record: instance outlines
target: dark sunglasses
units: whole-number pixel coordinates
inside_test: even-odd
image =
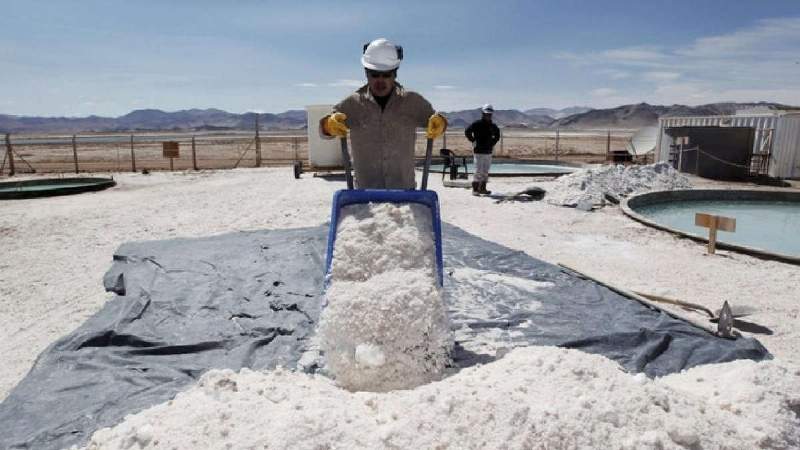
[[[396,75],[396,71],[395,70],[387,71],[378,71],[367,69],[366,71],[368,76],[371,78],[390,78],[395,76]]]

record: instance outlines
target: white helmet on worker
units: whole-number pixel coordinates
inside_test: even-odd
[[[383,38],[378,38],[369,43],[364,45],[361,60],[363,66],[367,69],[378,71],[390,71],[398,68],[403,57],[403,52],[402,47],[394,44]]]
[[[481,111],[485,114],[493,114],[494,110],[493,106],[492,105],[487,103],[482,106]]]

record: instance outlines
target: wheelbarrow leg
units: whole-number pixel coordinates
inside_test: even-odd
[[[341,148],[343,163],[345,170],[345,174],[347,186],[348,189],[354,189],[354,185],[351,170],[351,163],[349,154],[347,141],[347,137],[341,137]]]
[[[426,144],[426,154],[425,158],[423,174],[421,186],[421,190],[427,190],[427,183],[432,154],[433,139],[428,138]]]

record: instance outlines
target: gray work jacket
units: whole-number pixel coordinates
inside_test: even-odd
[[[383,110],[370,93],[367,85],[362,87],[336,105],[333,110],[347,115],[346,123],[350,130],[350,151],[355,177],[355,186],[360,189],[411,189],[415,188],[414,158],[417,127],[427,127],[428,120],[434,111],[430,103],[420,95],[414,92],[406,90],[397,82],[396,88]]]

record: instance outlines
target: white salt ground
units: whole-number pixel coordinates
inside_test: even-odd
[[[277,449],[452,449],[521,448],[706,449],[797,448],[800,444],[800,421],[793,409],[800,408],[800,371],[774,362],[742,362],[708,366],[654,380],[624,373],[618,365],[604,357],[553,347],[518,348],[495,363],[464,369],[452,377],[410,390],[381,393],[352,393],[336,387],[329,379],[280,369],[270,372],[215,370],[204,375],[198,385],[178,395],[174,400],[126,418],[121,425],[96,432],[86,449],[192,449],[196,448]]]
[[[650,165],[638,166],[603,166],[599,168],[582,170],[559,178],[554,184],[547,188],[546,201],[551,204],[567,206],[576,206],[581,209],[591,209],[592,205],[603,204],[605,194],[610,194],[617,198],[623,197],[636,193],[651,191],[683,189],[691,187],[689,179],[675,170],[672,166],[663,162]]]
[[[329,284],[325,294],[327,304],[321,313],[316,340],[325,357],[326,369],[335,379],[338,385],[351,390],[387,391],[414,387],[441,377],[450,360],[449,355],[453,345],[453,338],[437,279],[431,211],[428,207],[417,204],[376,203],[344,206],[338,224]]]
[[[443,188],[437,176],[428,180],[440,197],[442,219],[480,237],[550,262],[563,262],[632,290],[654,293],[719,309],[723,300],[758,310],[747,319],[770,329],[772,334],[743,334],[759,339],[778,359],[760,364],[744,361],[702,367],[653,382],[602,367],[604,359],[591,359],[599,374],[590,390],[570,372],[548,379],[524,363],[535,358],[524,352],[520,373],[496,382],[511,392],[529,391],[527,401],[535,405],[527,416],[529,423],[548,404],[548,439],[551,448],[569,448],[575,428],[582,439],[598,441],[633,434],[625,423],[610,431],[597,414],[589,410],[580,425],[555,419],[556,409],[566,401],[560,393],[581,391],[587,401],[596,398],[610,417],[628,418],[626,400],[646,411],[659,407],[655,397],[629,398],[618,388],[632,380],[660,386],[676,380],[669,397],[672,405],[705,402],[705,414],[730,418],[737,430],[731,434],[717,430],[694,434],[709,448],[755,448],[750,437],[736,443],[734,438],[753,432],[771,440],[773,447],[798,448],[781,430],[797,407],[797,350],[800,346],[800,307],[795,290],[800,283],[800,267],[729,252],[706,256],[704,246],[634,223],[613,206],[590,214],[541,202],[496,204],[462,189]],[[75,329],[113,297],[102,289],[102,276],[109,267],[114,249],[126,241],[206,236],[243,230],[301,227],[323,223],[329,218],[332,193],[342,185],[311,176],[293,181],[291,168],[188,173],[116,174],[117,188],[74,196],[0,202],[0,355],[0,401],[26,373],[38,355],[50,343]],[[309,412],[343,419],[337,427],[349,426],[346,419],[354,414],[335,409],[341,403],[355,411],[369,410],[372,427],[384,420],[381,437],[390,436],[393,410],[408,425],[416,413],[417,439],[433,441],[437,431],[465,421],[452,419],[446,396],[437,396],[434,403],[411,404],[426,399],[416,394],[457,386],[470,397],[481,376],[493,381],[489,366],[465,370],[453,377],[408,391],[384,394],[350,393],[317,376],[325,387],[317,391],[293,383],[298,374],[244,372],[234,377],[254,377],[252,384],[270,393],[268,379],[286,377],[287,384],[274,383],[281,395],[302,391],[304,414],[280,409],[275,431],[292,428],[292,433],[311,437],[319,420],[306,419]],[[147,441],[149,436],[165,436],[179,448],[187,448],[193,440],[222,429],[231,436],[257,436],[272,429],[272,424],[241,407],[222,408],[227,391],[195,398],[204,387],[193,387],[172,402],[156,406],[160,418],[143,427],[133,418],[112,433],[121,440],[125,429]],[[490,179],[490,189],[500,192],[518,192],[532,184],[551,191],[557,182],[522,179]],[[511,411],[516,405],[495,392],[484,400],[487,410]],[[556,369],[570,371],[591,356],[567,351]],[[453,442],[483,439],[480,425],[473,430],[448,428],[445,437],[461,433]],[[666,415],[649,434],[676,432]],[[741,187],[691,177],[693,186]],[[260,400],[241,383],[241,402]],[[370,398],[380,399],[381,416],[364,404]],[[652,418],[630,419],[631,430],[640,430],[641,421]],[[540,390],[530,379],[547,380]],[[697,418],[697,409],[688,408],[687,417]],[[488,412],[475,419],[490,422]],[[204,413],[218,422],[199,420]],[[289,403],[268,401],[271,408]],[[276,432],[270,439],[290,439]],[[682,415],[674,406],[667,415]],[[102,448],[116,448],[117,439]],[[555,349],[519,349],[532,352]],[[526,433],[524,424],[514,432]],[[557,417],[571,417],[569,410]]]

